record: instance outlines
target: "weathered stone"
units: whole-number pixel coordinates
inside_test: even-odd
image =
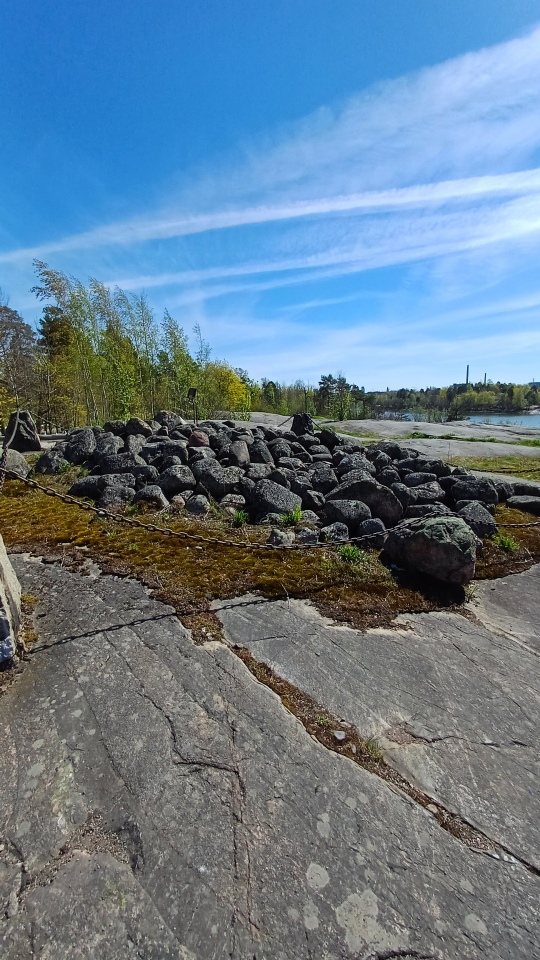
[[[207,498],[202,495],[193,495],[186,500],[185,507],[186,511],[197,516],[204,516],[209,512],[210,504]]]
[[[131,472],[135,466],[145,466],[146,462],[142,457],[136,454],[121,453],[119,454],[103,457],[100,462],[101,474]]]
[[[320,537],[323,542],[344,542],[349,540],[349,532],[347,526],[343,523],[339,522],[335,522],[321,528],[320,533]]]
[[[240,510],[245,508],[246,504],[246,500],[243,495],[231,493],[226,495],[221,499],[220,503],[220,507],[232,507],[236,510]]]
[[[291,431],[298,436],[308,435],[312,435],[314,431],[313,419],[306,413],[298,413],[294,415],[291,428]]]
[[[284,471],[278,468],[274,468],[268,475],[268,479],[290,490],[290,483],[286,474]]]
[[[67,491],[70,496],[86,498],[97,500],[102,493],[103,485],[101,476],[88,476],[75,481]]]
[[[402,505],[403,509],[407,509],[412,499],[411,489],[401,482],[396,482],[391,485],[391,489]]]
[[[196,479],[190,468],[186,466],[175,465],[167,469],[159,475],[157,483],[161,488],[168,499],[176,495],[195,488],[196,484]]]
[[[376,472],[374,465],[361,453],[347,454],[342,458],[337,466],[336,472],[340,478],[352,471],[362,471],[368,475],[374,476]]]
[[[355,540],[356,545],[363,549],[381,550],[384,546],[387,534],[385,525],[381,519],[377,518],[373,518],[362,521],[358,526],[356,531]]]
[[[61,473],[70,467],[69,462],[61,455],[51,450],[42,453],[35,465],[35,472],[48,475],[53,475]]]
[[[131,473],[128,472],[124,473],[103,475],[97,478],[101,481],[101,488],[103,491],[106,487],[115,486],[122,486],[135,487],[136,485],[135,476]]]
[[[236,486],[243,478],[243,474],[241,469],[237,467],[224,467],[216,460],[203,460],[193,464],[193,473],[197,481],[203,485],[214,499],[219,500],[228,493],[236,492]]]
[[[109,421],[104,424],[104,431],[111,433],[119,437],[125,437],[126,433],[126,421],[118,419],[116,420]]]
[[[302,493],[301,499],[303,508],[315,512],[323,508],[325,501],[324,494],[314,490],[308,489]]]
[[[452,496],[455,501],[462,500],[475,500],[486,503],[498,504],[498,496],[497,491],[492,481],[486,478],[468,477],[467,478],[458,480],[452,487],[451,492]]]
[[[142,465],[133,467],[131,472],[134,478],[136,488],[139,489],[146,484],[155,484],[158,478],[158,472],[157,468],[151,465],[144,464]]]
[[[273,466],[274,464],[274,459],[270,450],[266,443],[260,439],[255,439],[249,450],[251,464],[267,464]]]
[[[326,518],[329,523],[339,522],[346,525],[351,535],[356,531],[359,523],[367,519],[371,518],[371,512],[368,506],[360,501],[354,500],[332,500],[325,503],[324,512]]]
[[[294,532],[284,530],[277,528],[273,528],[267,540],[267,544],[276,547],[286,547],[292,545],[295,539]]]
[[[17,476],[26,478],[31,470],[30,464],[28,463],[23,455],[17,451],[8,448],[6,461],[7,479],[16,479]]]
[[[139,454],[146,445],[146,438],[141,434],[128,434],[125,439],[124,447],[123,449],[125,453]]]
[[[254,463],[250,463],[246,469],[245,476],[254,481],[266,478],[274,471],[273,460],[272,463],[264,463],[260,462]]]
[[[144,437],[149,437],[152,433],[152,428],[147,422],[137,417],[133,417],[126,422],[126,435],[141,435]]]
[[[292,454],[291,444],[280,438],[268,443],[268,449],[269,449],[273,459],[277,463],[282,458],[290,458]]]
[[[155,421],[166,427],[170,432],[184,426],[186,422],[182,417],[172,411],[163,410],[156,413],[154,417]]]
[[[507,501],[507,506],[516,509],[533,514],[540,517],[540,497],[520,495],[522,496],[511,496]]]
[[[445,492],[436,479],[428,482],[409,488],[411,493],[411,504],[420,504],[431,503],[444,500],[445,496]]]
[[[81,464],[89,458],[94,452],[96,448],[96,440],[95,435],[90,427],[85,427],[70,435],[66,447],[64,457],[71,463],[77,465]]]
[[[318,543],[319,534],[317,530],[306,528],[297,530],[296,537],[296,542],[300,544],[309,545],[314,545]]]
[[[17,421],[17,413],[15,412],[10,415],[6,431],[5,436],[10,441],[9,448],[21,453],[29,452],[42,451],[42,446],[37,431],[35,423],[29,411],[21,409],[18,413],[18,424]]]
[[[423,485],[432,481],[437,481],[437,476],[435,473],[419,472],[413,472],[406,475],[403,480],[404,484],[408,487],[416,487],[420,485]]]
[[[404,521],[389,532],[385,546],[386,551],[392,560],[399,566],[410,568],[444,582],[457,585],[468,584],[474,575],[477,539],[473,532],[463,519],[453,516]]]
[[[264,479],[257,484],[253,494],[252,502],[255,512],[260,516],[271,513],[284,514],[302,506],[302,501],[300,497],[276,483],[269,480]]]
[[[21,608],[21,587],[11,563],[7,555],[2,536],[0,534],[0,664],[11,661],[16,652],[17,640],[20,622]],[[3,749],[7,749],[6,743]]]
[[[107,486],[103,491],[96,505],[101,508],[108,508],[112,506],[119,506],[124,504],[131,503],[136,495],[135,489],[127,486],[115,484],[116,485]]]
[[[311,481],[311,488],[322,494],[327,494],[337,486],[337,477],[331,465],[320,464],[315,466],[310,473]]]
[[[136,492],[133,498],[133,503],[146,503],[158,509],[164,509],[168,507],[168,501],[159,485],[155,484],[148,484]]]
[[[250,451],[245,440],[234,440],[231,444],[229,452],[229,457],[230,465],[241,467],[248,465],[250,462]]]
[[[445,505],[439,502],[432,503],[413,504],[406,509],[404,515],[404,519],[441,516],[449,516],[453,515],[453,511]]]
[[[403,507],[393,491],[374,480],[366,477],[359,479],[347,480],[347,476],[331,493],[327,495],[327,500],[360,500],[370,508],[372,515],[381,519],[387,527],[392,527],[401,519],[403,512]]]
[[[497,530],[497,523],[482,503],[475,501],[468,501],[466,505],[459,510],[457,515],[463,519],[471,528],[478,537],[482,539],[486,537],[493,536]]]
[[[194,430],[191,434],[188,441],[188,447],[208,447],[210,444],[209,437],[207,433],[201,430]]]
[[[340,439],[337,435],[335,431],[330,428],[324,428],[318,432],[317,436],[321,444],[322,444],[331,450],[340,443]]]

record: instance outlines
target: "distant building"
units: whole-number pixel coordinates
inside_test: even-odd
[[[533,388],[540,388],[540,381],[536,381],[534,380],[530,382],[527,385]]]

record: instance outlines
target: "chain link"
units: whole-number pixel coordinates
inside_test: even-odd
[[[278,545],[255,543],[248,541],[243,542],[212,537],[206,537],[200,534],[193,534],[152,523],[146,523],[140,520],[117,513],[112,512],[40,484],[34,480],[20,475],[13,471],[8,471],[6,467],[7,451],[5,446],[0,467],[0,494],[6,475],[40,491],[47,496],[57,499],[108,520],[179,539],[246,550],[274,551],[284,550],[288,551],[309,550],[320,548],[328,548],[332,543],[302,544],[297,543]],[[540,521],[520,523],[497,523],[501,527],[529,527],[540,526]],[[352,543],[380,537],[380,532],[361,537],[351,538],[343,543]]]

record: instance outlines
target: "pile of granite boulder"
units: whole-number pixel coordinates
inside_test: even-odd
[[[90,472],[71,486],[69,494],[92,499],[102,509],[140,502],[157,509],[180,506],[193,515],[206,516],[212,501],[228,512],[245,511],[251,523],[272,525],[271,542],[277,545],[354,541],[359,546],[385,550],[397,564],[409,565],[448,582],[465,583],[473,575],[478,541],[495,533],[497,527],[492,513],[500,502],[540,515],[540,486],[480,478],[440,460],[431,460],[395,441],[381,441],[368,446],[341,437],[330,429],[315,430],[309,417],[297,414],[290,430],[280,431],[261,425],[242,426],[230,421],[206,421],[195,426],[170,411],[160,411],[150,423],[137,418],[70,430],[66,438],[41,455],[35,467],[37,473],[56,474],[77,463]],[[457,543],[456,571],[434,569],[437,551],[450,554],[448,543]],[[294,532],[278,527],[284,514],[303,512]]]

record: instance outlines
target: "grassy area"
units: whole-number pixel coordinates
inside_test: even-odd
[[[468,469],[510,475],[540,482],[540,465],[538,461],[529,457],[509,456],[489,457],[452,457],[452,463],[457,466],[462,466]]]
[[[466,599],[464,591],[418,577],[391,572],[380,560],[377,551],[359,551],[351,545],[298,551],[250,550],[248,544],[267,540],[268,527],[235,526],[233,518],[215,508],[205,520],[192,518],[184,513],[151,514],[141,519],[188,533],[222,538],[233,543],[222,545],[178,539],[103,519],[13,480],[5,484],[0,500],[0,528],[8,550],[44,554],[78,566],[91,557],[107,572],[134,576],[154,589],[158,598],[172,604],[185,624],[202,638],[202,627],[215,635],[217,622],[210,611],[211,601],[256,592],[267,598],[309,598],[323,614],[360,628],[388,624],[400,612],[421,612],[459,605]],[[510,553],[497,543],[487,543],[477,567],[478,577],[496,576],[521,569],[540,558],[540,527],[508,529],[518,545]],[[44,479],[47,486],[65,493],[77,470],[69,470],[69,474]],[[496,515],[501,521],[518,522],[535,518],[499,507]]]

